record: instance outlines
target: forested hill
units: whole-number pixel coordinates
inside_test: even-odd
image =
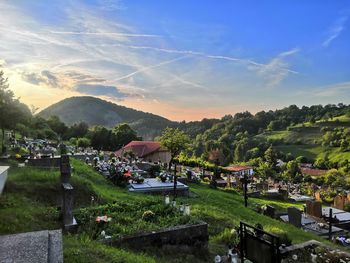
[[[107,127],[114,127],[117,123],[126,122],[145,140],[153,139],[160,134],[165,127],[177,127],[189,134],[193,143],[190,154],[207,159],[213,151],[219,149],[220,160],[222,164],[247,161],[262,156],[271,143],[285,158],[303,156],[312,161],[319,157],[326,157],[338,161],[350,157],[350,105],[341,104],[317,105],[308,107],[304,106],[300,108],[294,105],[275,111],[263,111],[253,114],[246,112],[238,113],[233,116],[227,115],[220,119],[205,119],[201,121],[185,122],[174,122],[157,115],[135,110],[92,97],[73,97],[61,101],[40,112],[39,116],[47,118],[53,115],[57,116],[64,122],[69,125],[83,121],[90,125],[101,125]]]
[[[310,161],[314,161],[321,157],[335,162],[340,162],[350,158],[350,105],[341,104],[336,105],[328,105],[324,106],[318,105],[299,108],[293,105],[280,110],[272,111],[263,111],[259,112],[254,115],[248,112],[238,113],[233,116],[229,115],[224,117],[203,133],[197,134],[194,141],[193,150],[194,155],[198,157],[201,156],[207,159],[214,151],[222,164],[228,164],[234,162],[243,162],[264,156],[264,152],[272,145],[281,159],[289,159],[300,156],[304,157]]]
[[[116,124],[124,122],[128,124],[137,131],[137,133],[145,139],[149,139],[159,135],[160,131],[169,126],[173,126],[174,122],[157,115],[136,110],[115,104],[95,97],[84,96],[82,97],[74,97],[68,98],[50,106],[39,113],[38,115],[45,118],[49,118],[51,116],[58,116],[60,120],[69,125],[81,122],[85,122],[90,126],[99,125],[111,128],[115,126]]]

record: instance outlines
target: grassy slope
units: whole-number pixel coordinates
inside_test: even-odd
[[[241,220],[251,224],[261,222],[267,231],[275,233],[286,233],[293,243],[297,243],[311,239],[319,239],[315,236],[304,232],[292,226],[256,213],[251,209],[244,208],[242,196],[234,191],[212,190],[206,185],[191,185],[191,189],[198,195],[194,198],[179,198],[178,202],[190,203],[192,207],[192,214],[208,222],[210,235],[209,256],[199,259],[187,254],[176,254],[176,256],[158,250],[149,251],[147,255],[138,252],[108,247],[90,239],[84,235],[75,236],[65,235],[64,240],[64,250],[65,262],[122,262],[164,262],[211,262],[214,255],[218,253],[223,254],[226,250],[225,244],[228,234],[233,227],[238,225]],[[59,191],[59,184],[58,171],[50,170],[41,170],[29,168],[12,168],[4,193],[0,200],[0,233],[4,234],[38,230],[59,228],[58,213],[56,208],[60,201],[56,197]],[[128,193],[125,189],[116,188],[108,182],[104,178],[82,163],[72,160],[75,170],[71,181],[76,190],[76,207],[85,207],[90,205],[90,196],[95,195],[99,203],[103,203],[122,200],[136,202],[147,199],[152,200],[159,200],[159,197],[132,193]],[[249,202],[252,207],[253,203],[266,204],[274,204],[279,210],[291,205],[284,202],[250,199]]]
[[[324,157],[327,155],[331,161],[342,161],[350,158],[350,152],[342,152],[339,147],[325,147],[321,145],[321,139],[323,135],[321,128],[326,126],[333,127],[350,127],[350,118],[344,115],[333,118],[331,121],[318,121],[314,124],[304,123],[304,127],[297,125],[290,130],[266,132],[255,137],[259,139],[271,141],[279,140],[283,140],[283,144],[276,146],[277,149],[285,153],[290,153],[294,156],[304,156],[310,159],[314,160],[319,157]]]

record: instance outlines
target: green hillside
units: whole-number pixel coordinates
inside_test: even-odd
[[[154,138],[155,136],[159,135],[161,130],[168,126],[172,126],[172,122],[167,119],[157,115],[136,110],[122,106],[93,97],[83,96],[81,97],[73,97],[65,99],[57,103],[52,105],[38,113],[39,116],[46,118],[54,115],[59,117],[61,121],[69,125],[83,121],[87,123],[90,126],[99,125],[111,128],[112,127],[119,123],[126,122],[138,132],[138,134],[146,139]]]
[[[321,120],[311,124],[308,122],[289,127],[288,129],[280,131],[267,131],[256,136],[256,138],[262,141],[266,141],[271,143],[280,151],[286,154],[290,154],[295,157],[304,156],[310,160],[314,160],[320,157],[324,158],[326,157],[333,162],[340,162],[350,159],[350,151],[344,151],[339,147],[322,146],[322,138],[326,132],[323,128],[333,129],[336,128],[346,128],[350,126],[350,117],[342,115],[326,121]]]
[[[210,240],[209,245],[209,255],[195,255],[184,253],[169,254],[156,249],[145,252],[109,247],[93,240],[89,234],[79,230],[78,235],[64,235],[64,252],[65,262],[195,262],[211,262],[215,254],[226,254],[226,244],[230,239],[230,232],[232,228],[238,225],[241,220],[251,224],[261,223],[268,232],[286,236],[295,243],[313,239],[324,241],[313,235],[300,230],[292,226],[254,212],[252,208],[257,204],[273,204],[279,211],[293,204],[282,202],[257,199],[249,199],[249,208],[244,208],[242,195],[232,190],[212,190],[205,184],[200,185],[189,185],[197,197],[185,198],[187,197],[178,198],[178,202],[190,203],[193,218],[201,219],[209,223]],[[18,168],[14,166],[10,171],[8,181],[0,203],[0,233],[5,234],[39,230],[59,228],[58,213],[57,207],[59,203],[59,174],[57,170],[42,170],[31,168]],[[123,225],[124,232],[132,231],[140,219],[137,214],[151,208],[146,204],[153,203],[162,203],[162,197],[131,193],[125,189],[119,188],[113,185],[92,169],[81,162],[72,159],[74,170],[71,182],[75,189],[75,213],[78,219],[82,219],[78,215],[88,208],[92,209],[97,208],[102,204],[110,204],[110,207],[121,205],[126,208],[131,209],[128,213],[119,215],[119,219],[113,218]],[[96,197],[96,203],[91,205],[91,196]]]

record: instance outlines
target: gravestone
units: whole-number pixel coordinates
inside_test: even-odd
[[[62,155],[61,158],[60,166],[61,178],[61,183],[69,183],[69,182],[71,175],[71,168],[70,164],[69,157],[68,155]]]
[[[302,218],[302,214],[301,210],[295,207],[289,207],[288,210],[288,217],[289,223],[299,228],[302,226],[301,222]]]
[[[60,164],[61,178],[62,195],[63,199],[62,208],[63,226],[65,231],[67,231],[72,232],[76,230],[77,224],[77,223],[73,215],[74,199],[74,188],[69,182],[71,175],[71,168],[70,164],[69,157],[68,155],[62,155]]]
[[[275,208],[273,206],[269,205],[267,205],[266,208],[265,212],[264,210],[264,215],[268,216],[272,218],[276,217],[275,216]]]
[[[344,210],[345,202],[347,197],[344,195],[340,195],[340,194],[338,195],[334,198],[333,207],[341,210]]]
[[[74,231],[74,230],[77,225],[77,223],[73,215],[73,211],[74,201],[73,192],[74,188],[68,183],[62,183],[63,199],[62,213],[63,217],[63,221],[64,229],[67,231]]]
[[[317,201],[321,201],[321,198],[320,191],[316,191],[314,195],[315,196],[315,200]]]
[[[322,217],[322,206],[320,202],[318,201],[313,201],[310,200],[306,201],[306,213],[309,215],[320,218]]]

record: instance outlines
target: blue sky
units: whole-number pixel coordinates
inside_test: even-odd
[[[0,2],[0,62],[9,77],[11,87],[25,103],[43,108],[66,97],[88,95],[99,97],[127,106],[161,115],[174,120],[195,120],[207,117],[220,117],[240,111],[248,110],[252,112],[280,108],[291,104],[304,105],[336,103],[350,103],[350,1],[303,1],[299,0],[281,1],[155,1],[135,0],[131,1],[91,0],[82,1],[6,0]]]

